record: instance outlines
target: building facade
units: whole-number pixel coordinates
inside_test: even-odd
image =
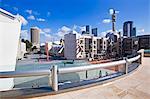
[[[88,25],[86,25],[86,34],[90,34],[90,26]]]
[[[132,30],[131,37],[135,37],[136,35],[136,28],[135,26]]]
[[[40,32],[39,28],[35,27],[31,27],[30,31],[31,35],[31,41],[34,47],[35,46],[38,50],[40,47]]]
[[[97,28],[93,28],[92,30],[92,34],[97,37]]]
[[[126,21],[125,23],[124,21],[123,28],[123,36],[130,37],[131,37],[132,33],[133,25],[133,21]]]
[[[19,60],[23,59],[26,52],[27,52],[26,49],[26,45],[23,41],[22,43],[20,38],[19,41],[17,54],[17,60]]]
[[[15,71],[16,63],[17,54],[19,39],[21,30],[21,26],[22,22],[21,17],[18,15],[14,15],[7,11],[0,8],[0,48],[1,46],[0,51],[0,72],[1,72]],[[0,91],[11,90],[14,86],[14,78],[0,78]]]
[[[142,36],[137,36],[139,39],[139,49],[150,49],[150,35],[140,35]]]
[[[79,54],[77,54],[77,58],[80,59],[91,59],[89,58],[93,59],[98,58],[102,58],[102,55],[103,57],[105,53],[102,53],[107,50],[107,44],[108,46],[107,38],[97,37],[96,37],[92,35],[82,35],[81,38],[80,37],[77,41],[77,43],[78,49],[81,49],[79,50],[81,51],[79,53],[77,49],[77,53]]]
[[[69,34],[65,34],[64,39],[64,57],[67,59],[71,59],[72,60],[76,59],[76,54],[77,54],[76,50],[77,46],[76,41],[76,34],[70,33]]]

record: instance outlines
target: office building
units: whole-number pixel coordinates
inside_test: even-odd
[[[132,30],[131,37],[135,37],[136,35],[136,28],[135,26]]]
[[[34,47],[35,45],[38,50],[40,47],[40,31],[38,27],[31,27],[30,31],[31,35],[31,41]]]
[[[92,30],[92,34],[95,36],[97,36],[97,28],[93,28]]]
[[[86,34],[90,34],[90,26],[88,25],[86,25]]]
[[[142,36],[137,36],[139,39],[139,49],[150,49],[150,35],[140,35]]]
[[[143,35],[135,37],[124,38],[123,41],[123,52],[124,56],[130,55],[136,53],[138,50],[143,49],[150,49],[150,35]]]
[[[133,28],[133,21],[126,21],[125,23],[124,21],[123,30],[123,36],[127,37],[131,37]]]
[[[76,34],[70,33],[69,34],[65,34],[64,37],[64,57],[67,59],[71,59],[72,60],[76,59],[76,46],[77,48],[76,39]]]
[[[123,56],[127,57],[125,56],[133,54],[137,52],[139,48],[139,44],[138,43],[139,39],[136,37],[131,37],[127,38],[124,38],[123,41]]]

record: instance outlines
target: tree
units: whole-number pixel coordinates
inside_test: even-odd
[[[38,48],[35,46],[33,46],[32,51],[36,50]]]
[[[26,50],[30,50],[32,47],[32,43],[28,40],[21,39],[23,40],[20,40],[26,44]]]

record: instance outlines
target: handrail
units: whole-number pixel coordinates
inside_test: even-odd
[[[50,75],[51,71],[49,70],[40,70],[38,71],[12,71],[4,72],[0,72],[0,78],[10,78],[19,77],[23,77],[36,76],[49,75]]]
[[[97,64],[85,66],[79,67],[75,67],[63,68],[59,68],[58,71],[60,74],[67,73],[78,72],[82,71],[91,70],[103,68],[112,67],[119,65],[125,64],[126,62],[126,60],[121,60],[119,61],[109,62],[107,63]],[[128,62],[132,62],[135,61],[140,58],[140,55],[137,56],[133,58],[127,59]]]
[[[132,58],[128,59],[127,58],[123,60],[111,62],[99,64],[90,65],[86,66],[79,67],[75,67],[61,68],[57,68],[57,65],[53,66],[52,67],[51,69],[47,70],[30,71],[23,71],[25,72],[20,71],[16,71],[4,72],[0,72],[0,78],[7,78],[22,77],[37,76],[50,75],[51,73],[52,89],[53,87],[54,91],[58,91],[58,74],[62,74],[76,72],[91,70],[110,67],[116,67],[114,66],[125,64],[124,66],[126,67],[123,69],[123,72],[127,74],[128,72],[128,63],[135,61],[139,60],[138,59],[140,60],[139,62],[141,63],[141,57],[143,56],[139,55],[138,55]]]
[[[132,62],[137,60],[142,56],[139,55],[137,56],[126,60],[129,62]]]
[[[97,64],[85,66],[79,67],[74,67],[64,68],[60,68],[58,69],[58,73],[62,74],[67,73],[78,72],[82,71],[91,70],[103,68],[116,66],[119,65],[124,64],[127,62],[125,60],[121,60],[119,61],[111,62],[107,63]]]
[[[116,66],[118,65],[125,64],[126,62],[126,60],[119,60],[121,61],[116,61],[107,63],[97,64],[85,66],[79,67],[74,67],[62,68],[58,68],[58,73],[62,74],[67,73],[78,72],[82,71],[91,70],[103,68]],[[37,71],[12,71],[4,72],[0,72],[0,78],[8,78],[21,77],[36,76],[49,75],[51,72],[51,70],[39,70]],[[140,58],[140,55],[137,56],[133,58],[127,59],[128,63],[129,62],[135,61]]]

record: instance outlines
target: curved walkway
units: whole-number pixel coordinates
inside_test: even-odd
[[[147,58],[144,57],[142,62],[143,62],[141,66],[134,72],[128,75],[127,76],[115,81],[101,85],[84,89],[80,90],[72,91],[64,93],[53,95],[44,96],[40,97],[36,97],[36,99],[38,98],[39,99],[150,99],[150,58],[147,57]]]

